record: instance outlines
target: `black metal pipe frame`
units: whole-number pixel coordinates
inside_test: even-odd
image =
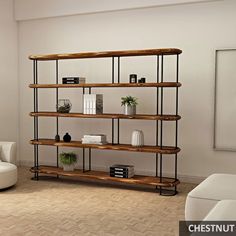
[[[164,80],[164,57],[165,56],[161,55],[161,82],[165,81]],[[160,123],[160,146],[162,149],[163,143],[163,120],[161,120]],[[164,100],[163,87],[161,87],[161,110],[160,112],[162,116],[163,114],[163,106]],[[160,154],[160,183],[162,183],[162,171],[163,167],[161,166],[163,165],[162,160],[162,154]],[[162,195],[162,187],[160,187],[160,195]]]
[[[119,144],[120,142],[120,120],[121,119],[117,118],[118,119],[112,118],[112,144],[115,144],[115,120],[117,120],[117,138],[116,143]],[[111,82],[114,83],[115,83],[115,57],[112,57],[112,69],[111,74],[112,74],[111,78]],[[120,58],[118,55],[117,60],[117,83],[120,83]]]
[[[157,87],[156,96],[156,114],[159,115],[159,104],[160,106],[160,115],[163,115],[164,93],[163,87]],[[161,70],[160,69],[160,56],[157,54],[156,71],[156,78],[157,82],[164,82],[164,57],[165,56],[161,55]],[[39,174],[38,170],[39,164],[39,152],[38,145],[34,145],[34,166],[35,170],[34,175],[34,179],[39,180]],[[156,124],[156,145],[159,146],[159,140],[161,149],[163,145],[163,120],[160,121],[160,141],[159,138],[159,122],[157,119]],[[156,153],[156,177],[158,177],[158,165],[159,155],[160,155],[159,173],[160,181],[162,183],[163,165],[162,158],[162,154]],[[34,59],[33,64],[33,80],[34,84],[38,84],[38,61]],[[175,185],[174,190],[164,189],[161,187],[159,187],[159,191],[160,195],[167,195],[169,196],[177,194],[177,188]],[[34,112],[38,112],[38,89],[34,87]],[[34,139],[38,140],[39,136],[38,131],[38,118],[37,115],[34,119]],[[115,57],[112,57],[112,83],[115,83]],[[120,139],[120,120],[118,117],[117,122],[117,142],[119,145]],[[178,142],[178,122],[176,119],[175,135],[175,145],[177,148]],[[179,80],[179,55],[177,55],[176,79],[177,84]],[[112,118],[112,144],[116,143],[114,139],[115,134],[114,123],[116,119]],[[118,59],[117,83],[120,83],[120,57],[117,57]],[[58,60],[56,60],[56,84],[58,84],[59,72]],[[83,148],[83,172],[87,171],[86,170],[85,165],[85,158],[86,150],[87,149]],[[176,115],[178,115],[178,87],[176,87]],[[175,180],[177,180],[177,154],[175,154]],[[91,148],[89,148],[89,171],[91,171]],[[57,135],[59,132],[59,121],[57,116],[56,125],[56,129]],[[56,101],[58,104],[59,92],[58,87],[56,90]],[[59,165],[58,161],[59,153],[59,147],[57,147],[57,168]],[[87,93],[86,92],[85,88],[83,88],[83,94]],[[91,88],[89,88],[89,94],[91,94]],[[159,89],[161,89],[161,93],[159,94]],[[160,95],[160,105],[159,102],[159,97]]]
[[[89,171],[91,171],[91,154],[92,156],[91,152],[91,148],[89,148]],[[91,86],[89,89],[89,94],[91,94],[92,90]]]
[[[120,120],[118,117],[117,122],[117,144],[121,143],[120,142]],[[117,78],[118,81],[118,85],[120,82],[120,57],[118,57],[118,69],[117,74],[118,80]]]
[[[39,150],[38,149],[38,145],[34,145],[34,162],[35,160],[34,166],[36,170],[35,171],[35,179],[37,180],[39,179],[38,170],[39,165],[38,154]],[[38,61],[36,60],[34,60],[34,84],[37,84],[38,82]],[[38,90],[36,87],[34,90],[34,111],[37,112],[38,112]],[[34,139],[37,140],[38,140],[38,117],[35,117],[34,124]]]
[[[157,87],[156,94],[156,113],[158,116],[159,112],[159,87]],[[157,55],[156,66],[156,82],[159,83],[159,55]],[[156,146],[158,146],[159,138],[159,123],[157,119],[156,121]],[[158,177],[158,161],[159,157],[158,153],[156,153],[156,177]],[[157,190],[157,185],[156,188]]]
[[[36,81],[36,62],[37,61],[33,60],[33,82],[35,85]],[[36,164],[37,160],[36,162],[37,150],[36,145],[34,145],[34,168],[36,171]],[[36,115],[34,118],[34,139],[35,141],[37,137],[36,132]],[[36,88],[34,88],[34,112],[36,112]],[[34,175],[34,179],[38,178],[37,177],[37,173],[35,170]]]
[[[58,81],[59,77],[59,69],[58,60],[56,60],[56,84],[58,84],[59,80]],[[56,155],[57,165],[57,169],[59,166],[59,148],[57,145],[56,150]],[[60,118],[56,117],[56,134],[59,135],[59,119]],[[58,104],[59,98],[59,90],[60,89],[56,88],[56,104]],[[57,175],[57,178],[59,178],[59,175]]]
[[[176,81],[178,84],[179,80],[179,55],[177,55],[176,68]],[[177,149],[178,143],[178,120],[176,120],[176,128],[175,126],[176,130],[175,131],[176,135],[175,140],[175,145]],[[175,157],[175,179],[176,181],[178,177],[177,174],[177,163],[178,155],[176,152]],[[176,117],[178,114],[178,96],[179,98],[178,93],[178,87],[176,87]],[[175,193],[177,193],[177,186],[175,186]]]
[[[85,148],[83,148],[83,172],[85,172]]]

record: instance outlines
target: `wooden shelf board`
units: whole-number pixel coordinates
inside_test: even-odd
[[[182,50],[175,48],[164,48],[160,49],[155,49],[135,50],[117,51],[113,51],[93,52],[88,52],[60,54],[37,55],[32,55],[28,58],[32,60],[37,60],[41,61],[46,60],[54,60],[71,59],[75,59],[94,58],[98,58],[115,57],[119,57],[140,56],[161,55],[174,55],[181,54]]]
[[[166,187],[173,187],[179,184],[179,180],[175,180],[174,178],[169,178],[163,177],[161,183],[159,177],[150,176],[146,176],[136,175],[132,178],[127,179],[125,178],[119,178],[111,177],[110,178],[109,173],[98,171],[91,171],[83,172],[82,170],[78,170],[67,172],[68,171],[63,171],[62,168],[53,167],[45,166],[39,166],[39,169],[37,170],[33,167],[30,169],[32,173],[33,172],[37,171],[39,173],[45,174],[58,175],[65,176],[82,178],[86,179],[90,179],[108,181],[120,182],[122,183],[133,184],[148,185]]]
[[[159,153],[164,154],[175,154],[179,152],[180,148],[176,147],[164,146],[162,148],[157,146],[151,146],[147,145],[140,147],[135,147],[131,145],[127,144],[111,144],[109,143],[104,145],[90,144],[84,144],[80,141],[62,142],[64,141],[57,142],[56,143],[54,139],[41,139],[37,140],[31,140],[30,143],[34,145],[42,145],[67,147],[88,148],[104,150],[128,151],[135,152]]]
[[[171,82],[163,82],[161,83],[93,83],[75,84],[30,84],[29,87],[32,88],[82,88],[101,87],[181,87],[181,83]]]
[[[41,112],[32,112],[31,111],[30,116],[37,117],[62,117],[81,118],[100,118],[113,119],[111,118],[118,119],[133,119],[152,120],[158,120],[171,121],[175,121],[180,119],[182,118],[178,115],[158,115],[142,114],[138,114],[130,116],[131,115],[117,114],[108,113],[98,114],[93,114],[73,113],[63,113],[53,112],[43,111]]]

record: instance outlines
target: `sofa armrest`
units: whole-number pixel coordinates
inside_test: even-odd
[[[8,162],[14,164],[16,164],[16,143],[14,142],[0,142],[1,149],[1,153],[0,158],[2,161]]]

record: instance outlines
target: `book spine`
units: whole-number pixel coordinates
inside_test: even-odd
[[[96,94],[96,103],[95,107],[96,105],[95,110],[95,114],[102,114],[103,112],[103,95],[101,94]]]
[[[126,178],[131,178],[135,175],[128,176],[130,175],[126,175],[114,174],[110,174],[111,177]]]
[[[120,168],[114,167],[110,167],[110,170],[121,171],[128,171],[126,172],[130,171],[134,171],[134,168],[132,167],[127,168],[125,167]]]
[[[86,103],[86,95],[83,95],[83,114],[87,114]]]

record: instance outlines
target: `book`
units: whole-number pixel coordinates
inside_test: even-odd
[[[93,134],[91,135],[84,135],[82,139],[82,143],[85,144],[96,144],[100,145],[107,144],[106,137],[106,135],[102,134]]]
[[[116,170],[110,169],[110,173],[121,174],[129,174],[130,172],[130,174],[134,173],[134,170],[130,171],[122,170]]]
[[[125,178],[131,178],[135,175],[133,174],[122,174],[110,173],[111,178],[112,177]]]
[[[128,178],[132,178],[134,175],[134,166],[130,165],[126,165],[117,164],[110,166],[110,175],[111,177]]]
[[[112,165],[110,168],[110,170],[113,169],[111,170],[124,171],[134,171],[134,166],[130,165],[126,165],[114,164],[116,165]]]
[[[86,82],[86,78],[84,77],[63,77],[62,79],[62,83],[65,84],[82,84]]]
[[[84,140],[96,142],[105,142],[106,140],[106,135],[84,135],[83,138]]]
[[[86,114],[102,114],[103,112],[103,95],[101,94],[84,94],[83,97],[83,113]]]

